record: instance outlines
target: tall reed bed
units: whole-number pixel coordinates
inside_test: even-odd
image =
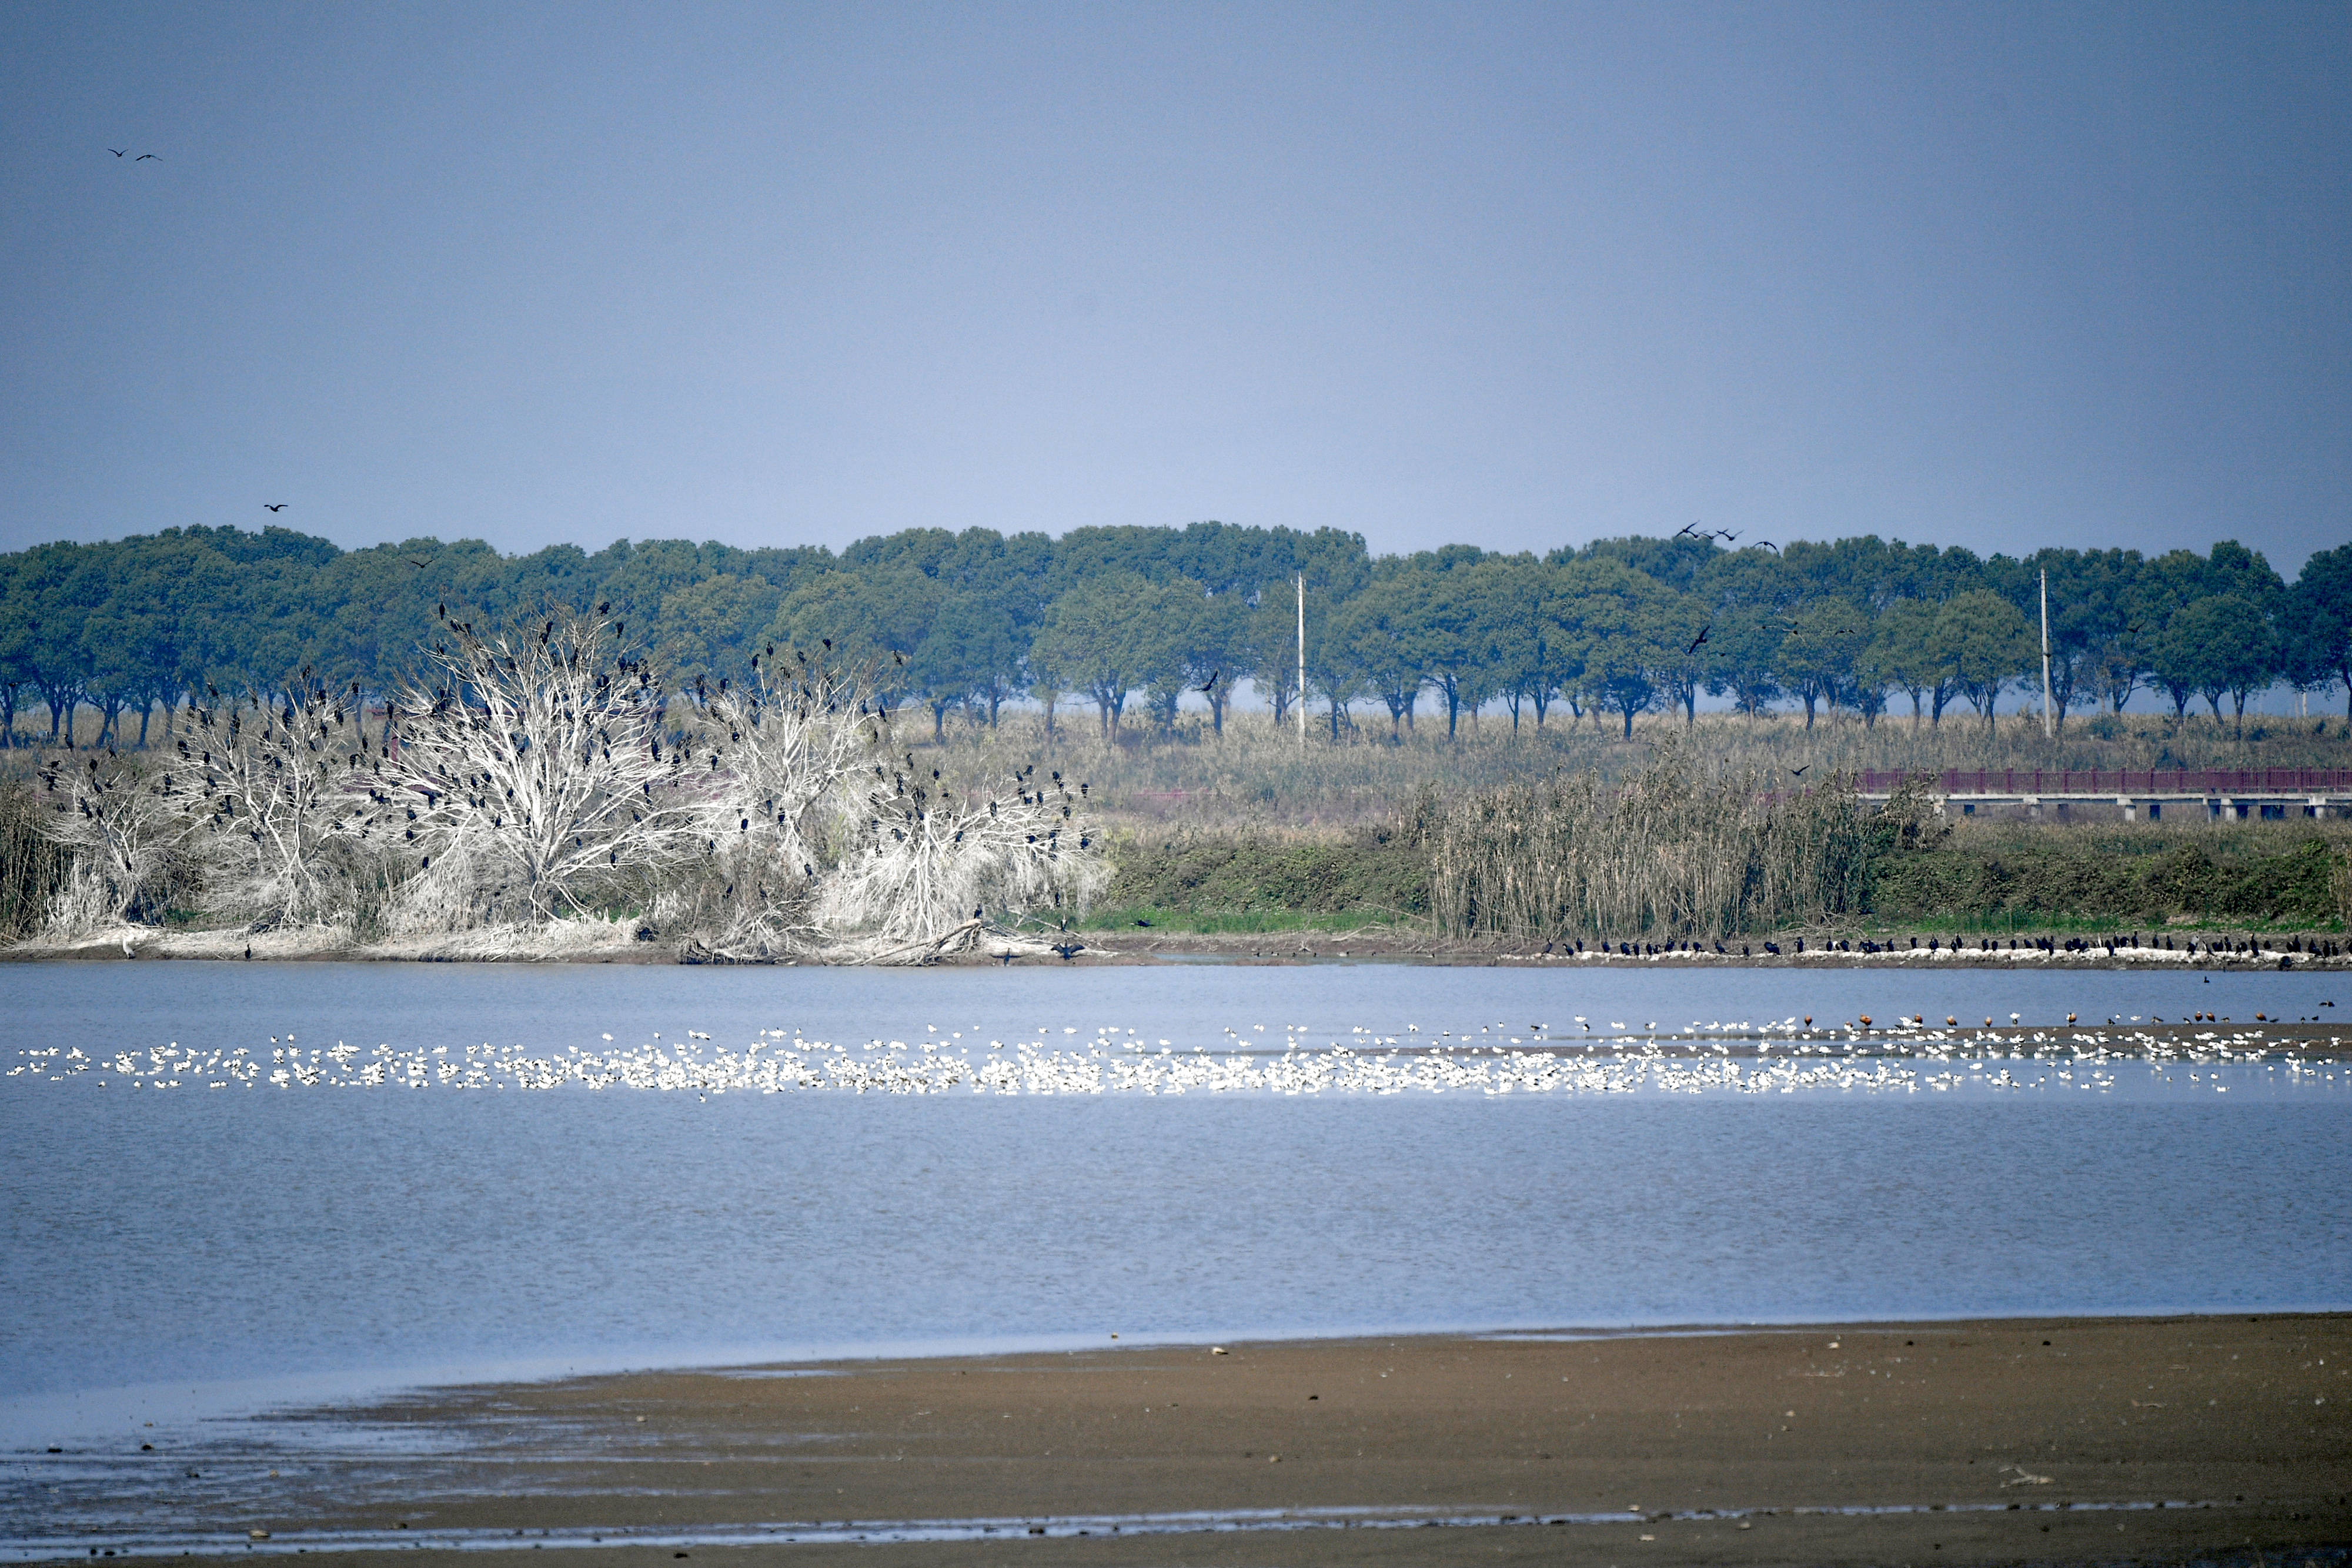
[[[44,830],[45,812],[35,790],[21,777],[0,777],[0,940],[14,940],[37,931],[47,921],[53,900],[69,883],[73,865],[73,852]]]
[[[2249,721],[2244,736],[2194,716],[2186,725],[2151,715],[2091,721],[2078,714],[2054,740],[2042,737],[2038,717],[2004,715],[1992,737],[1968,715],[1914,728],[1906,713],[1868,726],[1841,712],[1806,728],[1801,716],[1704,715],[1688,729],[1678,716],[1645,716],[1629,743],[1615,727],[1570,724],[1559,712],[1542,730],[1488,713],[1448,741],[1441,718],[1391,738],[1385,715],[1333,742],[1327,728],[1275,733],[1265,713],[1230,713],[1222,737],[1189,712],[1169,731],[1129,724],[1116,743],[1105,740],[1087,715],[1065,708],[1049,737],[1037,715],[1006,711],[997,729],[950,723],[943,744],[916,746],[998,773],[1034,764],[1093,780],[1093,798],[1108,821],[1140,830],[1328,833],[1381,822],[1420,787],[1478,791],[1563,770],[1617,782],[1643,771],[1661,745],[1679,744],[1711,767],[1787,780],[1801,767],[1809,781],[1836,771],[1938,772],[1946,768],[2050,769],[2291,767],[2352,767],[2352,746],[2341,719],[2279,720]]]
[[[1612,942],[1719,938],[1835,916],[1861,906],[1870,848],[1859,801],[1848,783],[1836,779],[1805,791],[1774,793],[1755,769],[1708,771],[1683,747],[1668,747],[1646,768],[1617,786],[1592,773],[1562,773],[1456,798],[1437,809],[1430,824],[1433,915],[1445,935]]]

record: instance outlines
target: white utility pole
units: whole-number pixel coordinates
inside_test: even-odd
[[[1302,751],[1306,744],[1304,588],[1303,573],[1297,577],[1297,732]]]
[[[2047,592],[2047,574],[2045,570],[2041,572],[2041,612],[2042,669],[2045,739],[2054,736],[2053,720]]]

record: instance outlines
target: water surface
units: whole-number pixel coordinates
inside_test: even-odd
[[[2352,1219],[2333,1198],[2352,1178],[2352,1071],[2263,1060],[2074,1061],[2063,1017],[2331,1016],[2332,976],[1747,970],[1539,972],[1394,967],[871,971],[290,964],[12,966],[0,1059],[47,1065],[0,1082],[0,1441],[19,1443],[234,1405],[426,1379],[907,1349],[1379,1331],[2341,1307],[2352,1300]],[[272,1088],[264,1075],[133,1089],[103,1064],[117,1052],[280,1053],[346,1045],[426,1061],[646,1051],[711,1053],[798,1040],[847,1061],[1042,1051],[1141,1061],[1204,1048],[1265,1063],[1391,1039],[1450,1046],[1457,1068],[1492,1073],[1491,1048],[1546,1024],[1556,1057],[1633,1058],[1640,1046],[1586,1046],[1578,1017],[1601,1033],[1864,1014],[2020,1018],[2046,1032],[2038,1060],[2013,1045],[1871,1061],[1875,1088],[1844,1067],[1772,1094],[1641,1074],[1597,1092],[1442,1092],[728,1093],[423,1086]],[[88,1071],[51,1073],[75,1050]]]

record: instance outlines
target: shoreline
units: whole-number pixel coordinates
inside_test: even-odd
[[[2352,1432],[2352,1313],[2252,1313],[1521,1331],[1223,1343],[1176,1342],[633,1372],[443,1388],[278,1417],[295,1442],[205,1464],[227,1482],[211,1500],[171,1499],[173,1527],[88,1531],[4,1544],[19,1561],[118,1554],[306,1552],[362,1562],[380,1552],[525,1550],[648,1563],[709,1548],[801,1563],[833,1552],[890,1564],[971,1561],[1279,1563],[1549,1561],[1591,1550],[1611,1563],[2153,1562],[2244,1549],[2313,1552],[2352,1544],[2344,1458]],[[124,1444],[126,1469],[173,1478],[196,1457]]]
[[[1069,934],[1085,945],[1070,957],[1034,950],[1038,937],[1007,937],[1001,949],[935,956],[918,966],[829,961],[818,956],[753,962],[685,956],[671,943],[638,941],[615,925],[609,937],[567,932],[543,940],[524,932],[382,944],[347,943],[324,933],[184,931],[126,925],[60,944],[27,939],[0,946],[0,963],[150,961],[598,964],[695,967],[1097,967],[1163,963],[1205,963],[1272,967],[1340,963],[1482,967],[1525,965],[1554,968],[1766,968],[2009,972],[2113,970],[2148,973],[2352,972],[2352,951],[2332,956],[2282,948],[2290,940],[2304,947],[2342,936],[2313,932],[2199,931],[2193,936],[2269,946],[2263,949],[2215,953],[2086,942],[2083,949],[1888,948],[1874,953],[1832,950],[1807,933],[1804,952],[1661,951],[1623,954],[1502,939],[1449,940],[1381,926],[1344,932]]]

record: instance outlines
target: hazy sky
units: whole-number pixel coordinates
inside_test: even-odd
[[[2248,541],[2291,575],[2309,550],[2352,540],[2352,10],[2344,5],[1892,6],[524,5],[16,5],[0,16],[0,548],[191,524],[286,522],[351,546],[428,533],[518,549],[628,536],[832,544],[913,525],[1015,529],[1198,520],[1359,529],[1380,552],[1457,541],[1517,549],[1700,520],[1779,539],[1866,532],[1990,549]]]

